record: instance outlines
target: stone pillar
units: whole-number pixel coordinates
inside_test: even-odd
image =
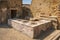
[[[1,22],[2,24],[6,24],[8,19],[7,16],[8,18],[7,12],[7,8],[2,8],[1,11],[2,9],[1,18]]]

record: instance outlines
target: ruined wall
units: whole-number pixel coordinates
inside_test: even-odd
[[[6,0],[2,0],[1,2],[0,0],[0,24],[6,24],[7,22],[7,9],[8,5],[6,4],[8,4]]]
[[[32,0],[31,9],[33,16],[39,18],[41,16],[47,16],[56,15],[56,16],[60,15],[60,0]]]
[[[21,16],[22,12],[22,0],[9,0],[9,5],[10,3],[9,8],[11,10],[17,10],[17,12],[16,17],[17,17]]]
[[[1,0],[0,3],[0,24],[6,24],[8,20],[8,18],[11,18],[11,14],[13,16],[11,13],[11,10],[16,10],[16,17],[17,17],[21,16],[22,10],[22,0]]]
[[[32,15],[31,16],[30,4],[23,4],[22,7],[22,12],[23,10],[22,15],[23,19],[30,19]]]

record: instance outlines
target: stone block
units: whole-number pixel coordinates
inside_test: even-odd
[[[9,26],[10,25],[17,30],[27,35],[32,38],[37,37],[39,34],[40,36],[41,31],[43,30],[44,31],[51,26],[51,21],[43,20],[33,21],[23,20],[19,19],[13,20],[15,19],[9,19],[8,22]]]

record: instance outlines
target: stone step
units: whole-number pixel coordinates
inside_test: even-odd
[[[51,40],[52,38],[52,40],[56,38],[58,36],[60,36],[60,30],[55,30],[55,31],[44,39],[44,40],[48,40],[46,39]]]

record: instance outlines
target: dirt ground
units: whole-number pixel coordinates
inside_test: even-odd
[[[0,26],[0,40],[42,40],[55,31],[56,30],[48,30],[44,32],[41,32],[41,33],[37,38],[33,39],[22,33],[11,27],[6,25],[2,25],[4,26]]]

